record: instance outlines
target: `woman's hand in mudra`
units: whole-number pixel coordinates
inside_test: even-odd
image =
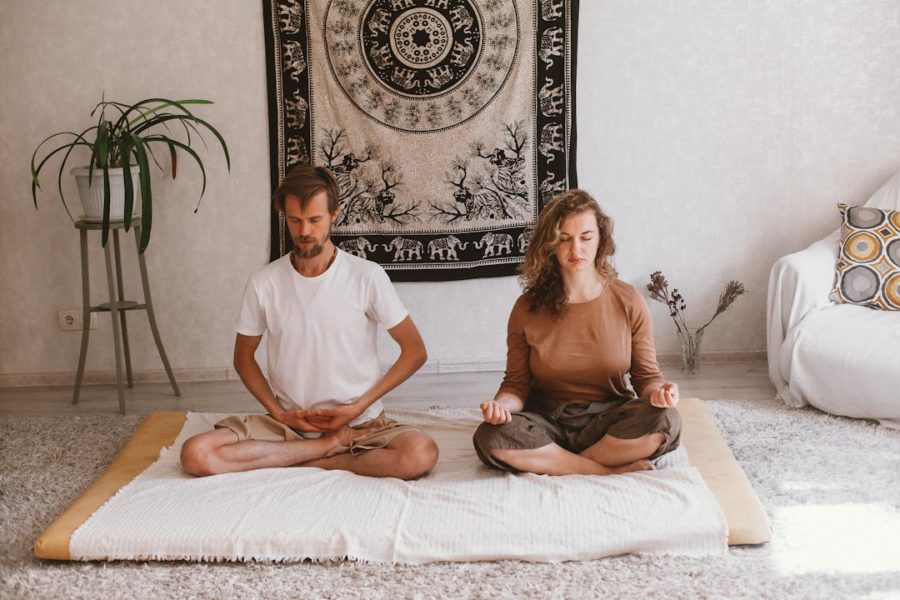
[[[653,407],[664,408],[674,407],[678,404],[679,398],[679,393],[677,383],[666,382],[659,388],[650,394],[650,402]]]
[[[483,415],[484,422],[495,425],[507,424],[511,421],[511,411],[495,400],[490,400],[481,403],[480,405]]]

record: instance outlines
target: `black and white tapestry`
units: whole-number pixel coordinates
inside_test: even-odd
[[[341,212],[331,238],[343,250],[382,264],[394,281],[440,281],[516,274],[539,210],[556,193],[575,186],[575,67],[578,0],[264,0],[269,96],[272,189],[295,164],[327,165],[339,180]],[[282,216],[272,211],[272,260],[291,250],[291,240]]]

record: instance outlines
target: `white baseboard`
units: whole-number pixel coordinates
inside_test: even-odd
[[[440,361],[440,373],[479,372],[487,372],[504,371],[506,366],[506,357],[483,357],[485,358],[463,359],[446,359]]]
[[[430,360],[420,369],[419,373],[430,373],[501,372],[505,370],[506,357],[482,357],[480,358],[458,358]],[[75,379],[75,372],[0,374],[0,388],[47,386],[73,386]],[[176,381],[181,382],[226,381],[239,379],[233,368],[229,367],[181,369],[174,369]],[[754,351],[733,351],[701,353],[700,363],[723,363],[766,359],[766,352],[762,350]],[[115,371],[91,371],[85,373],[84,384],[114,384],[116,380]],[[168,381],[165,370],[134,371],[133,378],[135,382],[155,383]],[[660,353],[657,360],[661,366],[668,367],[680,364],[680,353]],[[391,364],[381,364],[383,370],[389,368]]]
[[[700,364],[707,363],[715,364],[746,361],[765,360],[768,353],[764,350],[750,350],[748,351],[721,351],[705,353],[701,352],[699,360]],[[658,353],[657,358],[659,366],[672,366],[681,364],[681,355],[677,352]]]
[[[504,371],[506,362],[505,357],[487,357],[483,358],[460,358],[450,359],[428,360],[418,372],[431,374],[448,373],[477,372],[487,372]],[[381,362],[380,367],[383,372],[390,368],[391,363]]]
[[[439,373],[439,361],[435,360],[429,360],[419,369],[418,373],[428,373],[430,374]],[[380,362],[379,366],[382,372],[386,372],[386,371],[391,365],[390,363]]]
[[[505,371],[506,361],[505,357],[462,358],[433,360],[429,360],[420,372],[437,373],[486,372]],[[767,355],[765,350],[753,350],[749,351],[727,351],[700,353],[700,363],[709,363],[713,364],[757,360],[765,360]],[[658,363],[663,366],[680,365],[681,360],[680,352],[667,352],[657,354]],[[391,365],[382,365],[383,369]]]
[[[0,387],[68,386],[74,386],[75,380],[75,372],[52,372],[46,373],[0,374]],[[176,382],[222,381],[239,379],[232,368],[214,368],[173,369]],[[116,384],[116,375],[115,370],[109,371],[88,371],[84,373],[83,384]],[[169,382],[164,369],[133,372],[133,381],[145,383]]]

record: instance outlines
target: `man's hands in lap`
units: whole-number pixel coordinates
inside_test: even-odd
[[[311,410],[294,409],[292,410],[281,411],[277,414],[272,415],[276,420],[295,430],[307,432],[322,432],[328,430],[311,422]]]
[[[312,408],[306,411],[309,422],[320,431],[335,431],[347,425],[362,412],[356,404],[346,404],[337,406],[321,408]]]

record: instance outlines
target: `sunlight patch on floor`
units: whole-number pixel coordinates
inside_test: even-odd
[[[888,505],[877,503],[825,504],[789,506],[776,509],[773,521],[772,557],[779,572],[784,575],[794,575],[810,573],[859,573],[900,572],[900,512]]]
[[[860,596],[855,596],[856,600],[896,600],[900,599],[900,589],[896,589],[892,590],[887,590],[872,592],[872,593]]]

